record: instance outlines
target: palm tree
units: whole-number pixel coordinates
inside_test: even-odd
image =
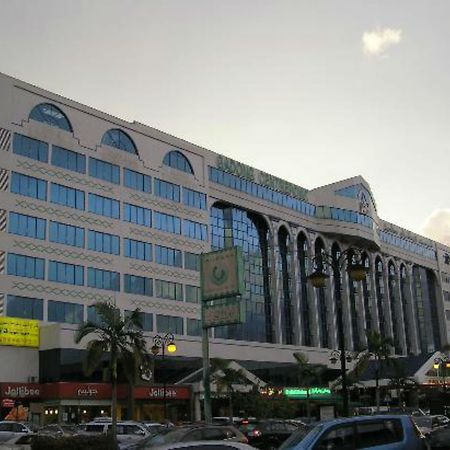
[[[219,358],[211,359],[212,370],[213,374],[211,378],[215,383],[219,392],[225,390],[228,397],[229,415],[230,423],[232,423],[234,414],[233,413],[233,396],[236,385],[248,384],[249,380],[246,378],[242,369],[233,369],[230,362]]]
[[[311,416],[310,400],[309,389],[313,383],[319,381],[326,368],[324,365],[310,363],[307,356],[303,353],[297,352],[293,354],[297,364],[297,372],[299,385],[305,387],[307,394],[306,400],[307,416],[309,420]]]
[[[380,388],[379,383],[380,377],[382,370],[382,362],[388,360],[391,352],[391,349],[394,344],[392,338],[388,337],[384,337],[380,335],[380,333],[374,330],[369,330],[367,333],[368,350],[371,353],[375,360],[375,377],[376,399],[376,404],[377,412],[379,412],[380,406]]]
[[[140,315],[140,311],[136,309],[122,319],[118,308],[110,303],[98,302],[93,305],[97,314],[98,322],[88,321],[80,325],[75,335],[75,342],[79,343],[85,337],[92,335],[93,339],[87,343],[87,353],[85,363],[85,372],[88,376],[93,373],[100,363],[102,357],[105,353],[109,353],[109,368],[111,373],[112,393],[112,424],[111,431],[113,443],[113,448],[117,448],[117,392],[118,364],[122,367],[130,380],[132,370],[134,378],[134,368],[139,365],[140,361],[144,360],[147,353]]]

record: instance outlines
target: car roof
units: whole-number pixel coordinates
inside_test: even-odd
[[[371,420],[371,421],[391,419],[406,418],[410,417],[406,415],[388,414],[382,414],[378,415],[370,415],[356,416],[339,418],[322,421],[317,423],[317,425],[328,424],[335,424],[354,422],[364,421]]]
[[[180,448],[191,447],[194,449],[199,447],[197,446],[212,446],[216,445],[221,447],[228,446],[240,449],[247,450],[254,450],[254,448],[246,444],[236,442],[219,440],[210,440],[206,441],[201,441],[183,442],[173,443],[161,446],[156,446],[152,448],[155,450],[164,450],[175,449]]]

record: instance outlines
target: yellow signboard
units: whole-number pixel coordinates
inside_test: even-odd
[[[22,319],[10,317],[0,317],[0,345],[23,347],[32,347],[39,348],[39,321],[37,320]]]

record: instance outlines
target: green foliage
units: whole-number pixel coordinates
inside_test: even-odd
[[[110,450],[114,449],[110,436],[76,436],[64,437],[55,439],[54,437],[44,436],[38,436],[32,441],[31,450]]]
[[[322,377],[326,370],[326,366],[320,364],[316,364],[310,363],[308,358],[305,354],[300,352],[293,353],[293,355],[297,364],[297,368],[298,380],[299,386],[306,387],[310,387],[314,385],[320,385]]]

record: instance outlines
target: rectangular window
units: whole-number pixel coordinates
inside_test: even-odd
[[[93,306],[88,306],[87,309],[87,320],[92,323],[96,325],[103,325],[102,321],[97,313],[97,309]]]
[[[151,216],[152,210],[142,207],[141,207],[127,203],[124,203],[124,221],[141,225],[148,227],[151,227]]]
[[[119,236],[92,230],[88,230],[88,249],[91,250],[110,254],[119,255],[120,253],[120,240]]]
[[[183,221],[183,236],[204,241],[208,241],[208,230],[207,225],[185,219]]]
[[[38,239],[45,240],[46,236],[46,220],[26,215],[10,212],[9,215],[9,223],[8,229],[9,233],[28,237]]]
[[[187,335],[192,336],[202,336],[202,332],[201,321],[196,319],[187,319]]]
[[[89,212],[100,215],[116,219],[120,219],[120,201],[116,200],[106,197],[100,196],[95,194],[89,193]]]
[[[84,266],[75,265],[56,261],[49,261],[48,278],[49,281],[57,282],[67,284],[82,286],[84,285]]]
[[[50,200],[53,203],[81,210],[85,210],[85,195],[84,191],[54,183],[51,183]]]
[[[185,298],[186,302],[196,303],[200,303],[200,288],[196,286],[186,285],[185,288]]]
[[[58,167],[72,171],[84,174],[86,173],[86,156],[77,152],[53,145],[52,148],[52,153],[51,164]]]
[[[48,300],[48,321],[51,322],[67,323],[76,324],[81,324],[84,320],[84,309],[83,305],[74,303]]]
[[[38,258],[10,253],[8,255],[7,267],[7,271],[8,275],[20,276],[23,277],[39,279],[44,280],[45,264],[45,260],[42,258]]]
[[[154,216],[154,228],[158,230],[177,234],[181,234],[181,219],[175,216],[170,215],[155,211]]]
[[[11,192],[17,194],[41,200],[46,201],[47,199],[47,181],[43,180],[33,177],[14,172],[12,172],[11,183]]]
[[[162,315],[157,315],[156,318],[157,332],[162,333],[171,333],[181,335],[183,334],[183,318],[179,317]]]
[[[193,190],[183,187],[183,204],[187,206],[196,208],[206,210],[206,194]]]
[[[59,222],[51,221],[49,229],[49,238],[50,242],[53,242],[66,245],[82,248],[84,248],[84,229],[76,226],[64,224]]]
[[[91,267],[88,267],[88,287],[93,287],[93,288],[109,290],[114,291],[120,291],[120,273]]]
[[[176,202],[180,202],[180,186],[160,179],[155,179],[155,192],[154,190],[155,195]]]
[[[167,281],[161,280],[155,280],[155,296],[158,298],[162,298],[172,300],[183,301],[183,293],[182,284],[174,282]]]
[[[153,331],[153,314],[140,311],[138,314],[142,326],[142,330],[145,331]],[[125,310],[124,312],[125,318],[129,316],[132,312],[133,311]]]
[[[158,245],[155,246],[156,254],[156,263],[170,266],[182,268],[182,254],[181,250],[171,248]]]
[[[13,295],[7,295],[7,305],[6,312],[7,316],[12,317],[24,318],[26,319],[43,320],[43,300],[34,298],[17,296]]]
[[[96,178],[109,182],[116,184],[120,184],[120,166],[104,161],[89,157],[89,175]]]
[[[13,141],[13,153],[21,155],[41,162],[48,163],[48,143],[35,139],[30,138],[26,136],[15,133]]]
[[[123,173],[124,179],[124,186],[135,190],[147,193],[152,193],[151,182],[151,177],[147,175],[125,168]]]
[[[124,291],[127,293],[136,294],[146,296],[153,296],[153,279],[129,274],[124,274]]]
[[[140,241],[124,238],[124,256],[135,259],[146,261],[152,261],[152,244]]]
[[[184,252],[184,268],[187,269],[196,271],[200,271],[200,256],[201,255],[188,252]]]

